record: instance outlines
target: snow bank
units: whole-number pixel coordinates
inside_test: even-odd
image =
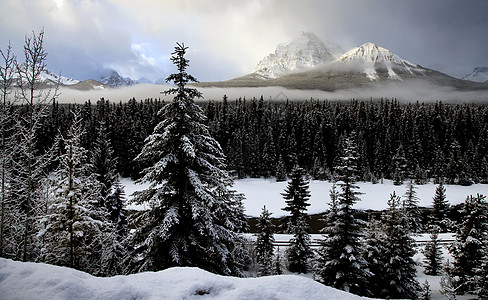
[[[285,207],[284,199],[281,195],[289,182],[277,182],[273,179],[259,179],[249,178],[235,181],[234,189],[245,195],[246,199],[244,203],[247,215],[256,217],[259,216],[264,205],[273,214],[272,217],[280,217],[288,214],[281,209]],[[360,201],[355,204],[354,208],[362,210],[383,210],[388,208],[387,203],[391,193],[395,192],[397,196],[403,196],[407,190],[407,183],[399,186],[394,185],[391,180],[384,180],[383,184],[373,184],[369,182],[357,182],[356,184],[363,195],[359,195]],[[309,202],[308,213],[313,214],[321,213],[328,209],[328,204],[330,200],[329,193],[333,183],[326,181],[311,181],[309,187],[311,194]],[[446,185],[446,198],[451,205],[463,203],[467,196],[479,193],[488,196],[488,185],[484,184],[477,184],[469,186]],[[420,206],[425,207],[432,207],[432,199],[435,194],[436,185],[432,183],[415,186]]]
[[[246,210],[245,214],[256,218],[260,215],[264,205],[272,213],[272,217],[280,217],[288,214],[281,209],[286,206],[282,194],[289,182],[276,182],[275,179],[264,179],[248,178],[246,179],[235,180],[234,189],[245,195],[244,205]],[[384,180],[384,183],[373,184],[369,182],[357,182],[356,184],[359,188],[359,192],[364,193],[358,197],[362,200],[355,204],[354,208],[362,210],[383,210],[387,208],[387,201],[394,190],[397,196],[403,196],[407,190],[407,183],[399,186],[394,185],[391,180]],[[311,197],[309,201],[308,214],[314,214],[321,213],[328,209],[328,204],[330,200],[329,192],[333,183],[326,181],[311,181],[310,185]],[[446,198],[451,205],[459,204],[464,202],[467,196],[479,193],[488,196],[488,184],[475,184],[470,186],[446,185]],[[423,185],[416,185],[417,196],[420,202],[419,205],[423,207],[431,207],[437,185],[430,183]],[[141,185],[136,185],[129,179],[123,177],[122,182],[125,187],[125,192],[129,197],[135,191],[147,188],[149,184]],[[128,208],[141,210],[147,208],[143,205],[129,205]]]
[[[252,299],[305,299],[309,300],[320,299],[367,299],[328,287],[309,279],[294,275],[285,275],[255,278],[240,278],[219,276],[196,268],[173,268],[158,272],[149,272],[125,276],[118,276],[107,278],[98,278],[85,273],[67,268],[37,263],[24,263],[0,258],[0,298],[5,300],[24,299],[91,299],[116,300],[135,299]]]

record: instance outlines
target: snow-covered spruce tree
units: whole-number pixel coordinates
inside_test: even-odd
[[[59,168],[54,173],[53,180],[56,187],[52,199],[48,204],[47,212],[43,219],[45,229],[39,234],[45,243],[41,255],[41,260],[47,263],[69,267],[81,270],[97,275],[106,275],[104,256],[105,248],[112,248],[107,238],[116,231],[108,219],[108,214],[105,208],[100,206],[100,185],[90,170],[90,166],[87,161],[87,152],[81,145],[80,141],[83,131],[79,110],[75,110],[73,122],[65,138],[61,138],[64,145],[64,152],[59,159],[60,163]]]
[[[407,186],[407,190],[403,198],[402,208],[403,208],[405,214],[408,227],[408,230],[413,233],[420,233],[422,229],[422,218],[421,213],[418,206],[419,200],[418,196],[417,198],[416,188],[411,180]]]
[[[382,255],[383,261],[383,288],[380,297],[397,298],[409,298],[416,299],[420,290],[420,285],[416,280],[416,264],[413,257],[416,252],[414,248],[414,240],[410,237],[405,215],[401,208],[400,197],[393,193],[388,201],[388,209],[383,216],[384,231],[385,235],[384,246],[385,251]]]
[[[419,299],[422,300],[431,300],[432,298],[432,294],[429,282],[427,281],[429,280],[425,280],[421,287],[422,288],[421,293]]]
[[[255,249],[258,267],[258,276],[267,276],[273,274],[274,250],[273,242],[274,242],[273,230],[274,226],[272,223],[270,218],[271,214],[266,208],[265,205],[262,210],[261,214],[258,220],[257,227],[259,231],[257,235]]]
[[[430,236],[431,240],[428,242],[423,250],[423,253],[425,257],[424,261],[425,267],[425,274],[430,275],[436,276],[440,274],[443,265],[442,248],[439,238],[439,231],[438,227],[434,227]]]
[[[445,272],[441,278],[440,281],[440,293],[450,300],[456,300],[456,293],[457,289],[454,284],[453,279],[449,273],[450,272]]]
[[[311,242],[311,238],[308,231],[309,227],[309,223],[307,218],[306,220],[304,216],[299,216],[296,226],[292,226],[292,231],[293,237],[290,241],[291,244],[289,248],[285,250],[286,257],[288,266],[288,270],[292,272],[303,273],[307,273],[310,268],[309,266],[313,253],[310,246]]]
[[[117,161],[114,155],[110,140],[108,134],[105,122],[101,121],[99,126],[96,139],[93,146],[93,150],[91,154],[91,163],[93,168],[93,172],[96,176],[101,185],[102,205],[105,205],[106,198],[109,196],[112,191],[112,186],[118,177],[116,169]]]
[[[337,180],[337,184],[340,189],[338,196],[336,210],[331,210],[332,215],[327,218],[335,221],[327,224],[323,231],[326,235],[321,247],[318,252],[317,273],[320,276],[319,281],[326,285],[330,286],[360,295],[370,295],[367,279],[372,275],[367,268],[367,261],[363,258],[364,248],[361,240],[362,234],[359,220],[355,219],[353,206],[359,199],[358,187],[354,184],[357,172],[357,161],[358,157],[354,140],[354,132],[350,136],[343,140],[341,145],[343,150],[342,154],[338,159],[338,163],[335,169]]]
[[[454,285],[460,287],[456,290],[460,293],[475,291],[475,278],[477,269],[480,267],[485,257],[488,245],[488,212],[487,203],[483,195],[477,194],[477,197],[468,196],[465,201],[462,211],[462,221],[459,225],[456,234],[456,240],[450,250],[454,258],[453,267],[451,271],[453,276],[459,279],[454,282]]]
[[[306,273],[309,268],[309,260],[312,255],[312,251],[310,247],[310,236],[309,217],[306,212],[309,205],[308,201],[310,197],[309,184],[305,179],[305,171],[301,168],[295,165],[290,176],[290,180],[287,187],[282,195],[287,205],[283,210],[288,211],[291,215],[284,217],[284,232],[293,234],[290,247],[285,252],[288,264],[288,268],[291,272]]]
[[[446,190],[442,182],[437,186],[433,199],[432,204],[433,207],[429,222],[431,226],[437,226],[440,232],[446,232],[451,226],[451,221],[448,217],[448,213],[450,205],[446,198]]]
[[[310,197],[309,184],[305,178],[305,171],[301,168],[295,165],[290,175],[290,179],[284,193],[281,193],[287,206],[281,210],[288,211],[291,215],[284,217],[283,230],[286,233],[293,233],[293,228],[298,225],[298,220],[301,216],[306,222],[310,218],[306,212],[309,205],[308,201]]]
[[[273,271],[275,275],[279,275],[283,274],[282,265],[282,260],[280,250],[278,245],[278,249],[277,247],[274,263],[274,267]]]
[[[476,284],[477,288],[476,293],[477,294],[479,299],[488,299],[488,253],[486,253],[482,263],[478,270],[477,271]]]
[[[385,239],[386,239],[385,234],[382,228],[382,224],[379,220],[369,217],[368,223],[365,231],[365,235],[363,239],[365,247],[365,252],[364,257],[367,262],[368,268],[372,275],[368,279],[368,285],[373,297],[381,295],[382,287],[384,283],[384,262],[383,264],[384,259],[383,255],[386,251],[384,243]]]
[[[228,188],[234,183],[226,170],[224,155],[218,142],[210,135],[203,112],[199,106],[194,103],[194,98],[202,96],[196,89],[185,87],[188,82],[196,82],[195,78],[186,72],[189,62],[184,56],[188,49],[182,44],[177,44],[171,58],[179,71],[165,79],[177,85],[164,93],[175,95],[172,102],[165,105],[159,113],[163,120],[155,128],[153,134],[146,138],[144,147],[136,160],[153,165],[143,170],[143,176],[140,181],[151,183],[148,189],[135,193],[132,202],[138,204],[147,203],[150,208],[131,220],[136,229],[132,239],[134,249],[128,272],[136,272],[150,270],[154,271],[176,266],[195,266],[216,273],[230,275],[241,275],[248,256],[242,244],[244,239],[238,232],[242,218],[237,219],[235,193]]]

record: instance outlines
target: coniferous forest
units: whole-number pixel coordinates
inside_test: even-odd
[[[200,101],[200,105],[205,113],[210,132],[220,144],[227,159],[228,168],[237,178],[252,177],[275,177],[284,180],[296,164],[303,168],[312,178],[325,180],[332,178],[342,140],[352,132],[358,144],[359,166],[358,181],[377,181],[382,178],[395,180],[398,184],[411,179],[417,184],[429,182],[466,185],[488,182],[488,106],[481,104],[411,103],[403,104],[395,100],[381,99],[366,101],[355,101],[332,102],[325,100],[309,100],[290,102],[276,102],[259,99],[239,99],[229,100],[224,96],[223,100]],[[133,98],[121,103],[103,99],[79,105],[53,103],[41,121],[44,130],[38,133],[36,147],[40,152],[51,146],[57,133],[65,133],[69,128],[73,118],[71,111],[79,107],[85,133],[82,144],[89,152],[93,150],[100,124],[104,124],[117,161],[116,169],[124,177],[138,178],[144,165],[134,160],[143,147],[145,139],[162,119],[157,113],[166,103],[161,100],[147,99],[138,101]],[[19,107],[21,115],[29,113],[25,107]]]
[[[443,274],[441,283],[444,294],[473,293],[486,298],[488,266],[488,211],[485,195],[468,196],[459,213],[463,215],[457,225],[449,219],[443,184],[470,185],[474,183],[488,183],[488,106],[483,104],[404,103],[391,99],[337,101],[315,100],[276,102],[262,99],[222,99],[202,101],[200,92],[189,85],[197,79],[185,72],[190,62],[185,58],[187,47],[178,43],[171,59],[179,71],[166,79],[173,86],[164,93],[175,97],[167,102],[157,99],[114,101],[100,99],[80,105],[56,102],[57,89],[39,90],[38,81],[46,57],[42,33],[26,38],[24,63],[16,63],[9,48],[3,52],[1,120],[1,207],[0,256],[17,260],[41,262],[70,267],[100,276],[156,271],[177,266],[193,266],[224,275],[245,276],[253,262],[250,253],[255,251],[257,276],[281,274],[283,265],[291,272],[305,273],[313,272],[321,283],[360,295],[379,297],[416,298],[425,292],[415,278],[414,235],[421,232],[432,233],[431,241],[424,249],[426,274]],[[250,246],[242,234],[250,231],[243,209],[243,196],[232,189],[234,178],[273,177],[280,181],[290,180],[283,194],[283,210],[291,213],[279,229],[293,236],[283,258],[273,248],[275,227],[265,206],[258,221],[257,242]],[[387,211],[366,221],[356,218],[353,206],[362,196],[356,181],[378,181],[389,178],[396,184],[409,183],[405,196],[390,195]],[[310,178],[335,182],[330,193],[329,209],[321,217],[323,238],[317,251],[311,249],[308,183]],[[428,224],[421,224],[415,186],[429,182],[438,184]],[[149,209],[139,212],[128,212],[125,207],[126,197],[120,177],[130,177],[151,186],[132,195],[133,204],[148,203]],[[441,266],[442,254],[439,249],[438,232],[456,232],[455,240],[449,250],[455,260],[452,265]],[[11,98],[13,73],[18,73],[19,87]]]

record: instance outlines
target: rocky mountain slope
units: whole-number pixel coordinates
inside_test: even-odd
[[[488,67],[477,67],[469,74],[462,78],[465,80],[468,80],[476,82],[482,82],[487,83],[488,81]]]
[[[254,71],[255,76],[260,76],[264,79],[270,79],[279,77],[293,72],[306,70],[336,59],[331,48],[325,45],[325,43],[312,33],[304,33],[300,37],[288,43],[279,44],[274,53],[270,54],[260,61]]]
[[[274,53],[264,58],[257,66],[254,72],[248,75],[221,82],[209,82],[196,84],[202,87],[254,87],[277,86],[294,89],[317,89],[327,91],[356,88],[371,87],[382,83],[395,82],[400,84],[404,81],[410,81],[414,80],[440,86],[447,86],[462,90],[467,89],[488,89],[488,84],[458,79],[434,70],[429,69],[401,58],[389,50],[371,43],[366,43],[358,47],[354,47],[336,58],[325,44],[312,34],[302,34],[302,36],[288,44],[280,44]]]
[[[137,84],[137,81],[133,80],[132,79],[128,77],[123,78],[125,77],[120,76],[120,74],[114,70],[113,70],[106,75],[101,77],[100,82],[108,86],[113,87],[131,86],[132,85]]]

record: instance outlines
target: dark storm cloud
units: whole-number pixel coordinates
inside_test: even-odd
[[[191,0],[167,1],[93,0],[78,1],[56,0],[2,0],[0,4],[0,47],[4,48],[9,40],[20,48],[25,34],[45,28],[49,68],[56,72],[81,79],[96,78],[106,69],[115,69],[124,75],[136,78],[144,76],[154,80],[166,76],[173,70],[169,58],[175,43],[181,41],[191,47],[188,56],[192,61],[191,67],[196,77],[203,81],[224,80],[251,72],[260,59],[273,51],[278,43],[289,41],[304,31],[310,31],[322,38],[339,43],[346,50],[370,41],[391,50],[403,58],[460,78],[477,66],[487,66],[488,1],[431,0],[427,1],[414,0],[406,1],[370,0],[327,1],[311,0],[293,1],[289,0],[199,1]]]

